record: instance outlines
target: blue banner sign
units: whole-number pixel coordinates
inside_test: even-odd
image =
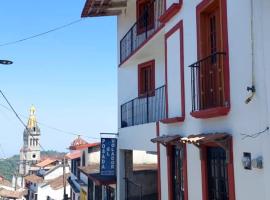
[[[116,176],[116,167],[117,143],[117,139],[115,138],[101,138],[101,143],[100,162],[100,174],[104,176]]]

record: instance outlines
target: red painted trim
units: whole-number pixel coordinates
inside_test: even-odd
[[[172,152],[172,145],[167,145],[166,149],[167,151],[167,168],[168,184],[168,198],[169,200],[173,200],[173,190],[172,179],[173,181],[172,172],[172,155],[173,157]]]
[[[140,4],[149,4],[152,2],[149,0],[137,0],[136,3],[136,21],[139,22],[140,20],[140,12],[141,12],[139,8],[140,8]],[[144,33],[145,29],[146,28],[141,28],[139,23],[137,23],[137,35],[139,35],[143,33]],[[153,29],[155,25],[155,21],[153,20],[153,22],[147,26],[149,29]],[[152,14],[154,15],[154,12]],[[153,17],[154,20],[154,16],[153,15]]]
[[[226,52],[226,57],[224,65],[224,79],[225,87],[224,85],[225,90],[224,94],[225,98],[225,101],[227,101],[227,107],[230,111],[230,80],[229,59],[229,50],[228,35],[227,14],[227,1],[225,0],[204,0],[199,4],[197,5],[196,9],[196,13],[197,33],[197,56],[198,60],[201,59],[200,52],[201,43],[200,30],[201,25],[200,24],[200,16],[202,12],[214,3],[218,1],[220,6],[221,13],[222,31],[222,47],[223,47],[222,51]],[[214,115],[206,117],[204,118],[216,117],[221,115],[215,115],[214,113]],[[228,114],[228,113],[229,112],[225,113]]]
[[[187,149],[185,144],[184,147],[184,156],[183,169],[184,175],[183,173],[184,177],[184,189],[185,193],[184,196],[184,200],[188,200],[188,173],[187,158]]]
[[[196,118],[200,118],[204,119],[216,117],[219,117],[227,115],[229,113],[230,109],[229,107],[215,107],[217,108],[212,108],[203,110],[195,111],[190,113],[191,115],[192,116]]]
[[[130,55],[121,63],[120,63],[118,67],[120,67],[135,54],[149,42],[157,33],[159,33],[160,30],[164,28],[162,27],[166,26],[164,24],[160,26],[155,32],[156,33],[152,33],[154,34],[152,35],[137,48],[134,52]]]
[[[180,119],[181,117],[183,122],[185,118],[185,90],[184,71],[184,43],[183,26],[183,22],[182,20],[178,23],[170,30],[165,34],[165,77],[166,93],[165,91],[166,97],[166,108],[167,118],[169,117],[168,115],[169,111],[168,98],[168,74],[167,70],[168,66],[167,53],[167,42],[168,38],[178,30],[179,30],[180,34],[180,72],[181,92],[181,108],[182,112],[180,117]]]
[[[147,67],[151,67],[151,73],[152,79],[150,80],[152,80],[151,84],[152,88],[151,88],[154,92],[155,88],[155,60],[152,60],[145,62],[138,65],[138,96],[141,97],[145,96],[145,95],[141,90],[142,86],[141,83],[142,85],[141,76],[141,71],[142,69]]]
[[[161,174],[160,159],[160,145],[161,144],[157,143],[157,148],[158,164],[158,178],[157,176],[158,184],[157,183],[158,190],[158,200],[161,200]],[[159,122],[156,122],[156,135],[157,137],[160,136],[160,126]]]
[[[181,8],[182,4],[181,5],[178,3],[174,3],[160,16],[159,21],[162,23],[166,23],[178,13]]]
[[[169,124],[174,123],[182,122],[186,119],[183,117],[177,117],[173,118],[167,118],[160,121],[165,124]]]
[[[167,8],[167,0],[164,0],[164,1],[165,10],[169,10]],[[183,0],[179,0],[179,3],[178,4],[182,6],[183,2]]]
[[[172,167],[173,157],[172,159],[173,153],[173,147],[172,145],[168,145],[167,148],[167,164],[168,182],[168,198],[169,200],[173,200],[173,186]],[[184,152],[183,166],[184,184],[184,200],[188,200],[188,179],[187,172],[188,174],[187,159],[187,151],[186,144],[183,144]]]
[[[207,147],[211,147],[215,146],[217,147],[218,145],[212,143],[208,144],[210,145],[206,144],[201,147],[201,166],[202,184],[202,200],[208,200],[208,183],[207,164]],[[233,142],[231,138],[230,143],[230,159],[228,165],[227,163],[228,177],[229,196],[229,200],[235,200],[235,183],[234,176],[233,157]]]

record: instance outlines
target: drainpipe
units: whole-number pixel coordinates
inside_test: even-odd
[[[252,85],[247,87],[247,91],[251,93],[250,95],[245,101],[246,104],[250,103],[254,96],[256,91],[255,86],[255,74],[254,70],[255,66],[254,49],[254,1],[252,0],[250,0],[251,8],[251,18],[250,22],[251,28],[251,51],[252,63],[252,72],[251,70],[252,76]]]

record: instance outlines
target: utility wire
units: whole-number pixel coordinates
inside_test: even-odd
[[[28,133],[28,135],[32,137],[34,139],[35,139],[34,137],[30,132],[27,126],[26,125],[19,116],[11,104],[2,91],[1,89],[0,92],[3,97],[13,112],[17,118],[25,128],[25,129]],[[38,140],[38,143],[41,148],[41,149],[45,151],[45,150],[41,144],[40,144]]]
[[[17,40],[12,41],[0,44],[0,47],[5,46],[11,45],[26,41],[27,40],[33,39],[39,37],[40,37],[49,33],[54,32],[67,27],[80,22],[83,20],[81,19],[79,19],[71,22],[57,27],[44,32],[39,33],[28,37]]]
[[[96,140],[100,139],[96,137],[93,137],[81,134],[77,134],[73,132],[63,130],[59,128],[54,127],[45,123],[38,121],[37,122],[38,124],[45,127],[58,132],[65,134],[77,136],[80,136],[91,139],[98,139]],[[0,106],[11,112],[12,112],[12,110],[6,106],[0,103]],[[18,115],[26,119],[28,119],[28,117],[19,113],[18,114]]]
[[[6,155],[3,148],[1,144],[0,145],[0,150],[2,154],[4,159],[6,158]]]
[[[252,134],[240,134],[243,136],[242,139],[243,140],[247,138],[252,138],[253,139],[258,137],[262,134],[268,131],[269,129],[268,125],[265,129],[259,132]]]

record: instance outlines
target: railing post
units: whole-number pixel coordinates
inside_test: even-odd
[[[132,100],[132,127],[134,124],[134,100]]]
[[[131,54],[133,51],[133,30],[131,30]]]
[[[149,123],[149,93],[147,92],[146,100],[147,110],[147,123]]]

